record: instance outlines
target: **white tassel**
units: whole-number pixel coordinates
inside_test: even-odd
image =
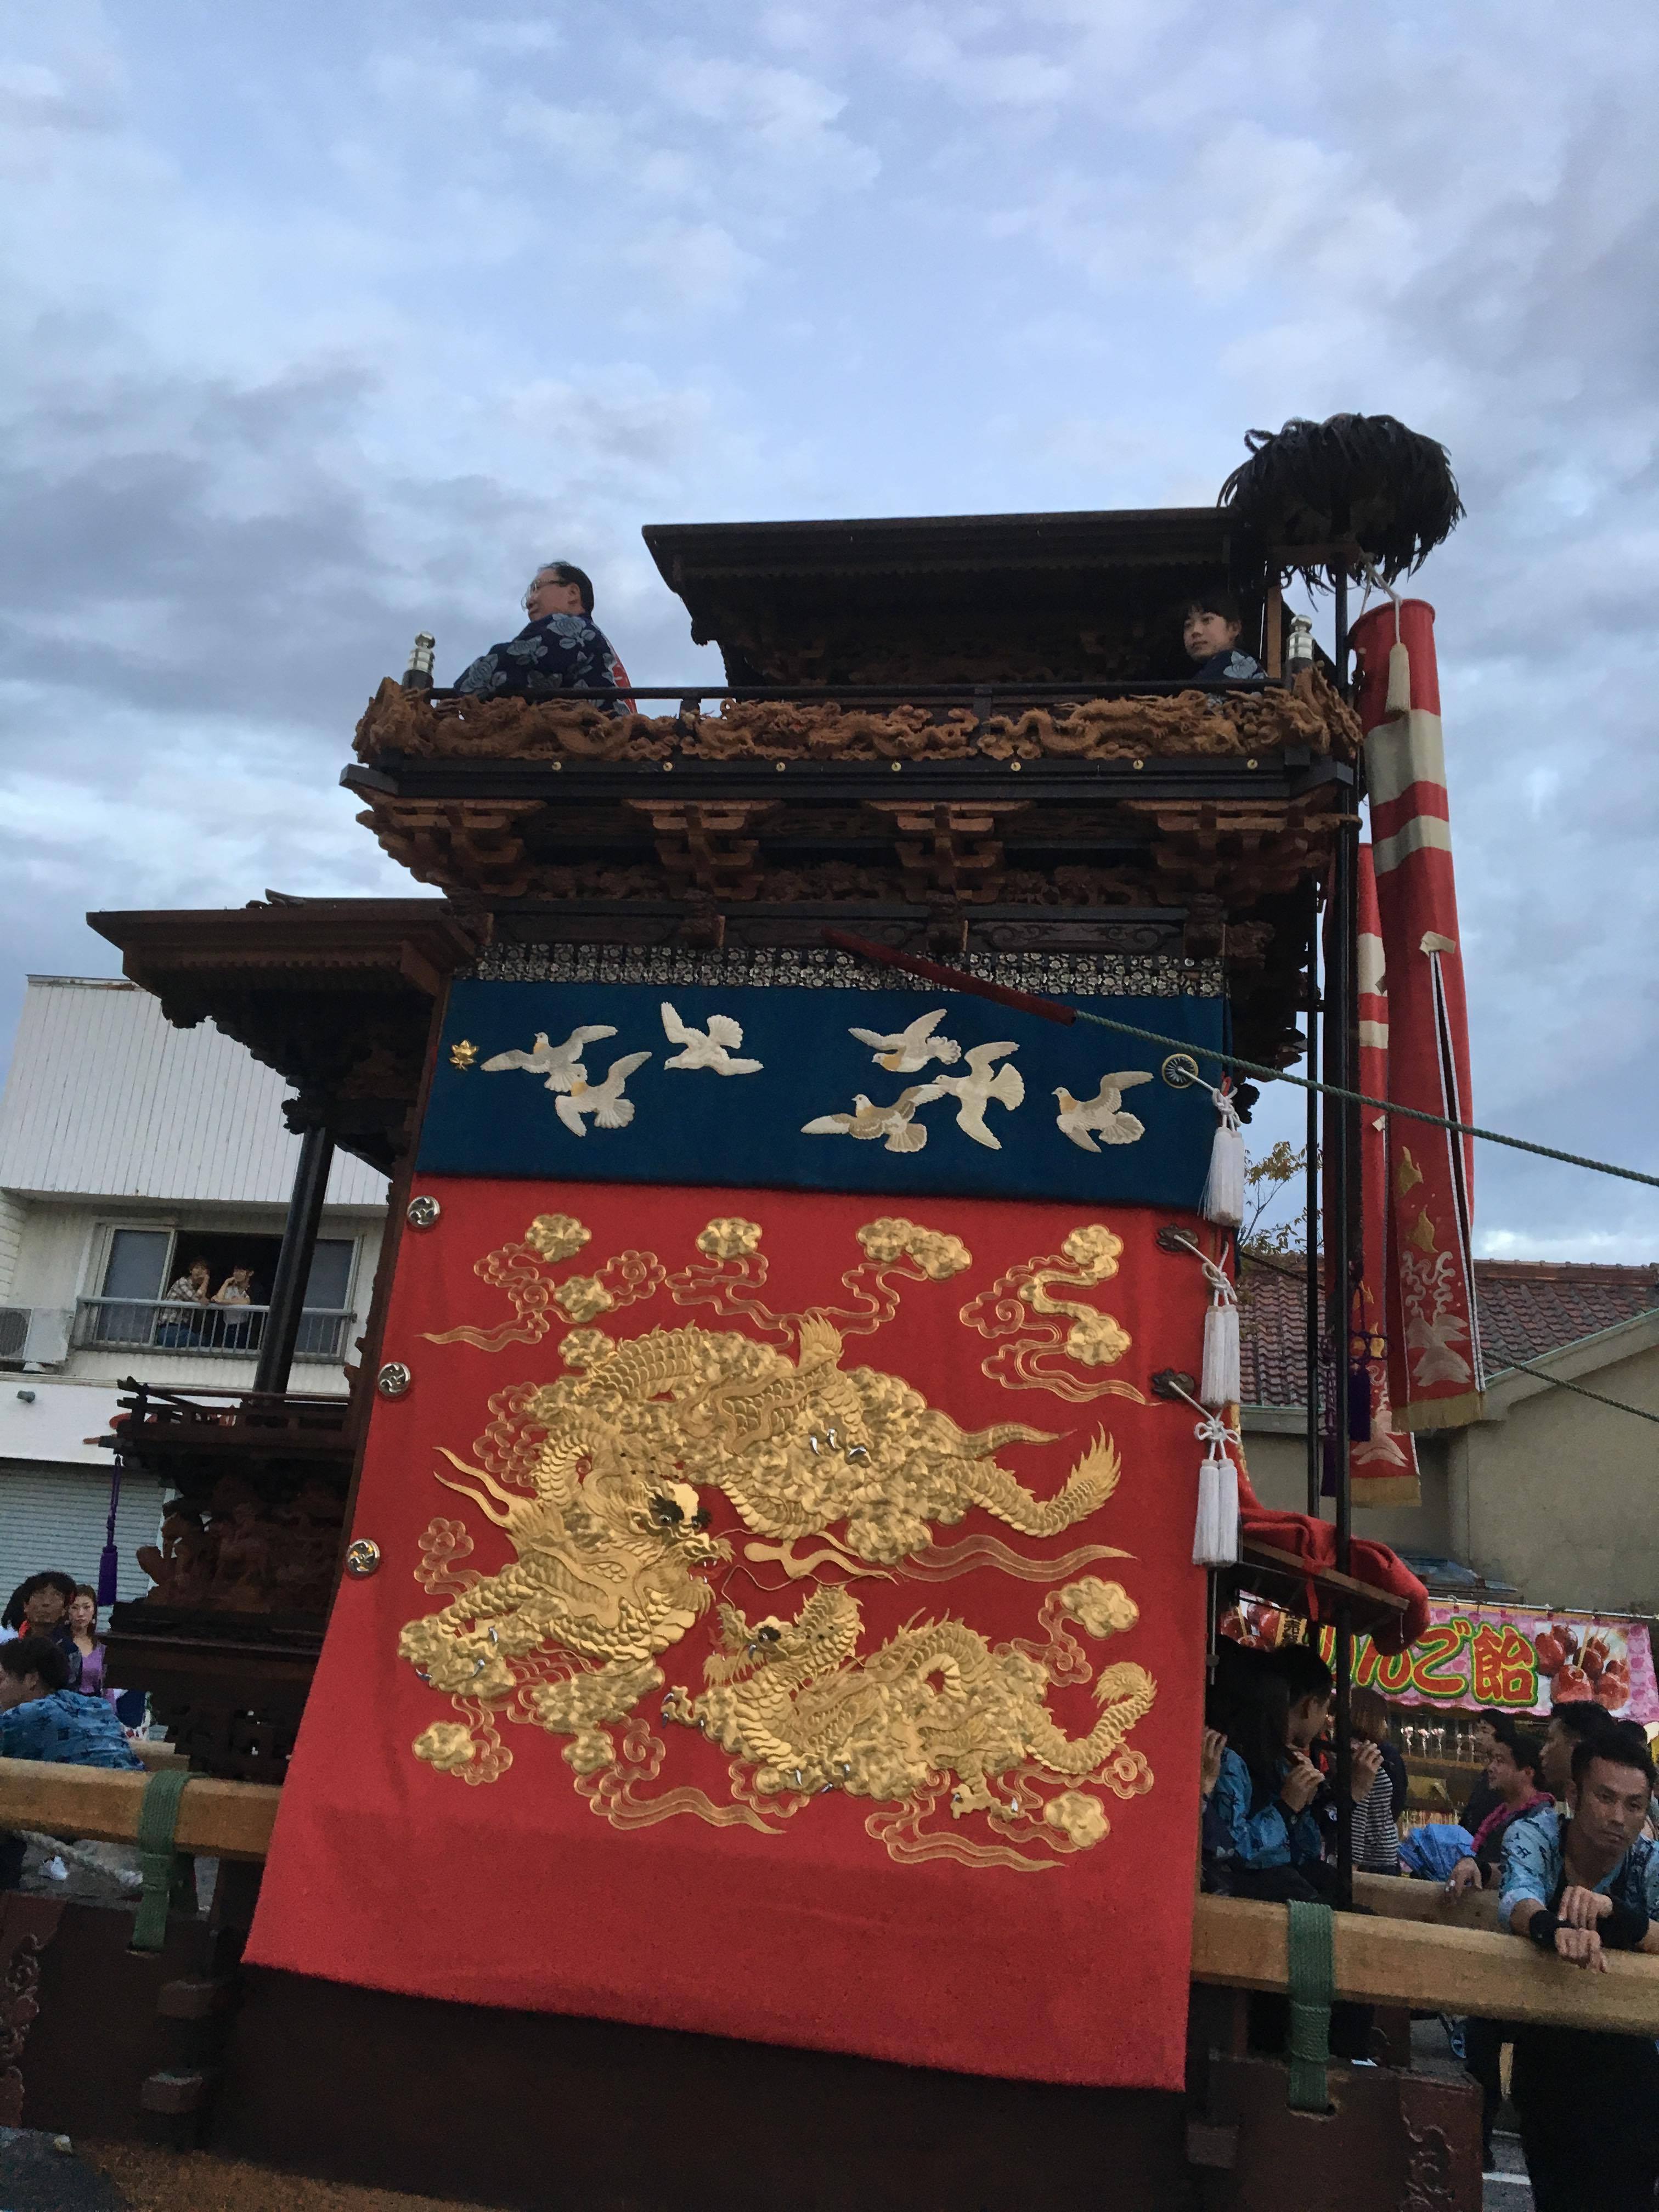
[[[1224,1279],[1214,1289],[1212,1302],[1205,1315],[1200,1397],[1207,1407],[1220,1409],[1238,1403],[1241,1397],[1240,1334],[1239,1315],[1236,1295]]]
[[[1199,1497],[1193,1552],[1193,1564],[1207,1568],[1234,1565],[1239,1558],[1239,1511],[1237,1470],[1224,1446],[1225,1430],[1218,1420],[1200,1426],[1196,1434],[1207,1438],[1208,1449],[1200,1471]]]
[[[1216,1094],[1218,1122],[1213,1139],[1211,1163],[1200,1204],[1200,1216],[1213,1224],[1236,1229],[1243,1224],[1244,1201],[1245,1150],[1237,1114],[1226,1087]]]
[[[1410,659],[1408,650],[1402,641],[1396,641],[1389,652],[1386,702],[1383,719],[1392,720],[1408,716],[1412,708]]]

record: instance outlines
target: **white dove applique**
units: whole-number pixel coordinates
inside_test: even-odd
[[[1006,1041],[970,1047],[966,1054],[968,1075],[937,1077],[930,1088],[936,1093],[954,1097],[957,1103],[957,1127],[975,1141],[990,1149],[1001,1149],[1000,1142],[986,1124],[985,1115],[988,1104],[994,1100],[1012,1111],[1023,1103],[1025,1094],[1023,1078],[1011,1061],[993,1072],[993,1063],[1019,1048],[1016,1043]]]
[[[848,1034],[872,1048],[875,1061],[890,1073],[917,1073],[934,1059],[948,1066],[961,1059],[961,1045],[949,1037],[934,1037],[931,1033],[945,1017],[946,1008],[918,1018],[902,1031],[887,1035],[853,1026]]]
[[[612,1061],[604,1083],[590,1086],[582,1079],[574,1084],[568,1095],[561,1095],[555,1100],[556,1110],[567,1128],[580,1138],[586,1133],[582,1115],[593,1113],[596,1127],[616,1130],[627,1127],[635,1117],[635,1104],[623,1094],[626,1079],[653,1056],[648,1051],[629,1054]]]
[[[514,1050],[498,1054],[483,1063],[483,1073],[520,1069],[545,1076],[544,1088],[556,1092],[566,1092],[585,1086],[586,1072],[579,1057],[585,1044],[617,1035],[617,1030],[611,1026],[576,1027],[561,1046],[551,1046],[546,1032],[537,1032],[530,1052]]]
[[[891,1105],[878,1106],[863,1094],[855,1094],[853,1114],[839,1113],[820,1116],[803,1125],[803,1133],[848,1135],[862,1141],[884,1139],[886,1150],[897,1153],[918,1152],[927,1143],[927,1128],[913,1119],[919,1107],[943,1095],[938,1083],[906,1088]]]
[[[732,1058],[732,1051],[743,1042],[743,1027],[732,1018],[717,1013],[709,1017],[706,1031],[687,1026],[671,1003],[664,1001],[659,1010],[667,1041],[686,1048],[664,1062],[666,1070],[708,1070],[722,1076],[745,1075],[762,1071],[763,1063],[756,1058]]]
[[[1121,1110],[1122,1091],[1152,1080],[1151,1071],[1127,1071],[1104,1075],[1094,1098],[1080,1102],[1064,1086],[1056,1087],[1054,1094],[1060,1104],[1056,1124],[1074,1144],[1093,1153],[1100,1149],[1091,1132],[1096,1133],[1108,1145],[1130,1144],[1145,1135],[1144,1124],[1133,1114]]]

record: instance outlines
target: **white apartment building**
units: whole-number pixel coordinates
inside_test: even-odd
[[[207,1022],[189,1031],[170,1027],[155,999],[127,981],[31,976],[0,1110],[0,1604],[26,1573],[52,1567],[94,1582],[108,1509],[112,1455],[89,1440],[106,1432],[126,1376],[163,1388],[235,1391],[250,1389],[300,1144],[282,1119],[285,1083]],[[308,1395],[345,1395],[343,1369],[366,1323],[385,1216],[386,1177],[342,1152],[334,1159],[289,1388]],[[142,1595],[149,1585],[132,1555],[158,1526],[161,1492],[154,1481],[125,1483],[118,1521],[122,1597]],[[203,1261],[210,1302],[168,1296]],[[236,1270],[246,1271],[249,1304],[216,1301]]]

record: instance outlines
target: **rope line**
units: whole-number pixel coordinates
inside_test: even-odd
[[[1218,1049],[1109,1018],[1065,1002],[991,983],[963,970],[875,944],[838,929],[826,928],[820,933],[827,943],[878,964],[903,969],[939,985],[1032,1012],[1066,1025],[1081,1021],[1255,1076],[1414,1120],[1446,1131],[1650,1187],[1659,1188],[1659,1176],[1573,1153],[1295,1074]]]
[[[1617,1401],[1566,1379],[1551,1374],[1546,1370],[1532,1363],[1517,1358],[1498,1347],[1493,1347],[1493,1357],[1510,1368],[1536,1376],[1555,1387],[1582,1395],[1609,1408],[1620,1411],[1651,1423],[1659,1424],[1659,1413]],[[1570,1344],[1559,1348],[1564,1351],[1573,1347]],[[1493,1376],[1490,1371],[1487,1377],[1489,1386]]]
[[[1071,1008],[1075,1018],[1236,1068],[1267,1080],[1285,1082],[1304,1089],[1423,1122],[1452,1133],[1474,1138],[1583,1169],[1658,1188],[1659,1176],[1573,1153],[1449,1118],[1266,1066],[1214,1048],[1151,1031],[1079,1008]]]

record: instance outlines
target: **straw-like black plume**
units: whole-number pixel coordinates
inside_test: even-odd
[[[1322,422],[1293,418],[1277,434],[1252,430],[1245,434],[1250,457],[1228,477],[1218,499],[1273,546],[1323,545],[1351,538],[1389,581],[1411,572],[1450,534],[1465,511],[1444,447],[1387,416],[1339,414]],[[1330,585],[1340,564],[1325,560],[1297,564],[1294,570],[1315,590]]]

